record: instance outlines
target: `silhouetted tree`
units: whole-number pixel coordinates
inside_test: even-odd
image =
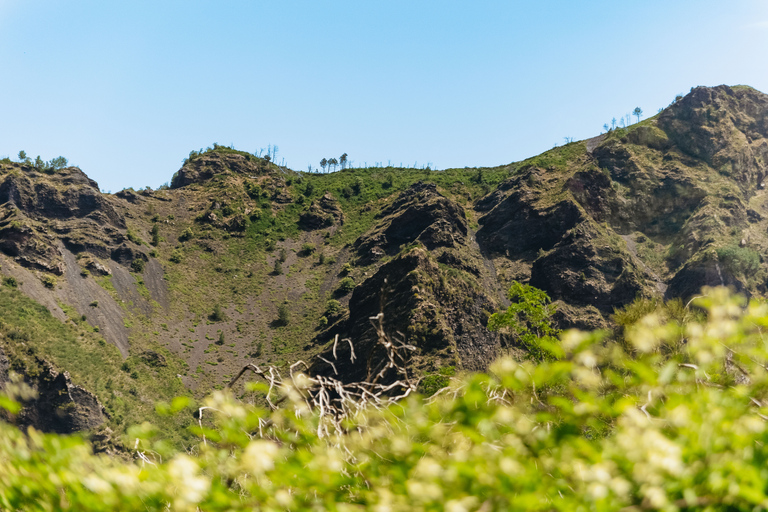
[[[329,166],[333,166],[333,170],[335,171],[337,164],[338,166],[338,161],[335,157],[328,160],[328,162]]]
[[[328,164],[328,160],[325,158],[323,158],[320,162],[321,167],[323,171],[324,173],[325,171],[325,169]]]
[[[347,162],[347,157],[348,157],[347,153],[343,153],[339,159],[339,161],[342,170],[345,169]]]
[[[641,108],[640,107],[636,107],[633,112],[633,116],[634,114],[637,118],[637,121],[638,123],[643,112]]]

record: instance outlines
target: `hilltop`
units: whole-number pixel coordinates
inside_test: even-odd
[[[545,290],[556,304],[558,327],[605,328],[612,326],[612,313],[640,298],[689,299],[705,285],[726,284],[747,295],[765,295],[768,246],[768,199],[765,184],[768,155],[768,96],[748,87],[698,87],[657,115],[628,127],[553,149],[528,160],[494,168],[444,170],[383,168],[347,169],[327,175],[296,172],[249,153],[219,146],[192,153],[166,189],[101,194],[96,184],[75,167],[44,173],[31,165],[4,160],[0,165],[0,269],[5,279],[6,308],[30,313],[3,313],[0,328],[0,380],[7,378],[8,367],[19,369],[42,388],[55,378],[45,371],[69,372],[72,382],[103,404],[103,419],[94,422],[121,431],[136,407],[135,419],[154,414],[148,404],[185,392],[199,396],[224,385],[247,363],[285,366],[302,359],[316,371],[349,380],[364,377],[381,364],[371,317],[383,312],[385,331],[418,347],[409,365],[418,376],[443,376],[459,371],[485,370],[500,354],[526,355],[509,337],[486,329],[488,316],[508,304],[505,292],[515,280]],[[73,399],[76,408],[92,410],[94,401]],[[255,397],[238,388],[243,399]]]

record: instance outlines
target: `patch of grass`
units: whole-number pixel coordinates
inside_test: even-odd
[[[138,245],[145,245],[144,241],[130,229],[128,229],[126,235],[127,238],[132,242]]]
[[[114,297],[118,296],[116,290],[112,282],[112,275],[107,275],[96,279],[96,282],[105,290],[111,294]]]

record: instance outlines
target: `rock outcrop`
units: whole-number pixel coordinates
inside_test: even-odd
[[[96,183],[85,175],[80,169],[72,167],[49,173],[40,172],[30,165],[22,164],[5,164],[0,166],[0,250],[28,268],[61,275],[63,271],[62,257],[58,247],[59,240],[73,252],[87,252],[101,258],[110,258],[111,248],[125,242],[126,219],[107,196],[101,194]]]
[[[83,388],[72,383],[68,373],[58,371],[47,361],[37,359],[37,371],[34,375],[28,374],[23,376],[26,383],[30,385],[36,396],[22,402],[22,409],[13,420],[21,427],[31,426],[41,431],[68,434],[83,431],[91,431],[103,425],[108,417],[105,409],[95,396]],[[0,389],[10,381],[10,363],[0,350]]]
[[[462,207],[439,193],[435,184],[420,182],[415,184],[400,194],[394,202],[377,215],[379,222],[375,228],[355,241],[354,246],[359,262],[363,264],[375,261],[384,255],[392,255],[397,253],[402,245],[419,241],[430,251],[442,247],[450,248],[465,244],[467,233],[466,215]]]
[[[313,200],[310,204],[306,211],[302,212],[299,219],[299,225],[306,230],[315,230],[331,226],[335,224],[343,224],[344,219],[343,210],[339,207],[338,202],[330,193],[326,192],[319,200]]]

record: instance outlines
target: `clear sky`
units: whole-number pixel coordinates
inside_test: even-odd
[[[746,84],[768,93],[768,0],[442,1],[415,0],[297,1],[176,1],[0,0],[0,155],[15,159],[20,149],[47,160],[63,154],[107,190],[160,185],[169,180],[189,151],[217,143],[252,152],[277,144],[277,160],[299,171],[346,152],[355,166],[379,162],[444,168],[500,165],[533,156],[569,138],[584,139],[601,133],[603,124],[631,112],[637,105],[649,116],[695,85]]]

